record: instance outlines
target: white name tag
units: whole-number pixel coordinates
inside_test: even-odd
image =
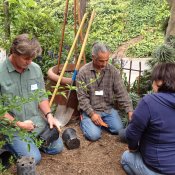
[[[31,84],[31,91],[35,90],[39,89],[38,88],[37,84],[33,84],[32,86]]]
[[[101,91],[95,91],[95,95],[100,96],[104,95],[103,94],[103,90],[99,90]]]

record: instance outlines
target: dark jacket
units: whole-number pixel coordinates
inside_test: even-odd
[[[156,93],[154,94],[146,95],[140,102],[133,114],[133,120],[129,125],[126,131],[126,136],[128,143],[130,149],[138,149],[142,156],[144,162],[149,168],[154,170],[160,173],[168,175],[175,175],[175,94],[171,93]]]

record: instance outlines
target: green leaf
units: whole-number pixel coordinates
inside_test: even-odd
[[[30,152],[31,147],[30,144],[27,144],[28,151]]]

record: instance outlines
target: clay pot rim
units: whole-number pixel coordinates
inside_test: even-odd
[[[47,74],[49,79],[55,82],[57,82],[59,78],[58,72],[59,72],[58,66],[57,65],[52,67],[48,70]],[[62,77],[61,82],[62,85],[70,84],[69,85],[72,83],[72,78],[66,77]]]

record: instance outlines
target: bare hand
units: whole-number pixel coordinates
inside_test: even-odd
[[[26,129],[24,130],[30,131],[34,130],[35,126],[36,125],[32,122],[34,121],[29,120],[26,120],[23,122],[18,121],[17,124],[21,129]]]
[[[52,114],[50,114],[47,116],[48,122],[49,124],[51,129],[55,126],[58,130],[60,133],[61,131],[58,120],[55,118],[54,118]]]
[[[97,125],[107,127],[109,126],[105,123],[103,121],[100,115],[99,115],[95,113],[91,116],[91,120]]]
[[[130,122],[132,120],[132,116],[133,112],[128,112],[128,118]]]

